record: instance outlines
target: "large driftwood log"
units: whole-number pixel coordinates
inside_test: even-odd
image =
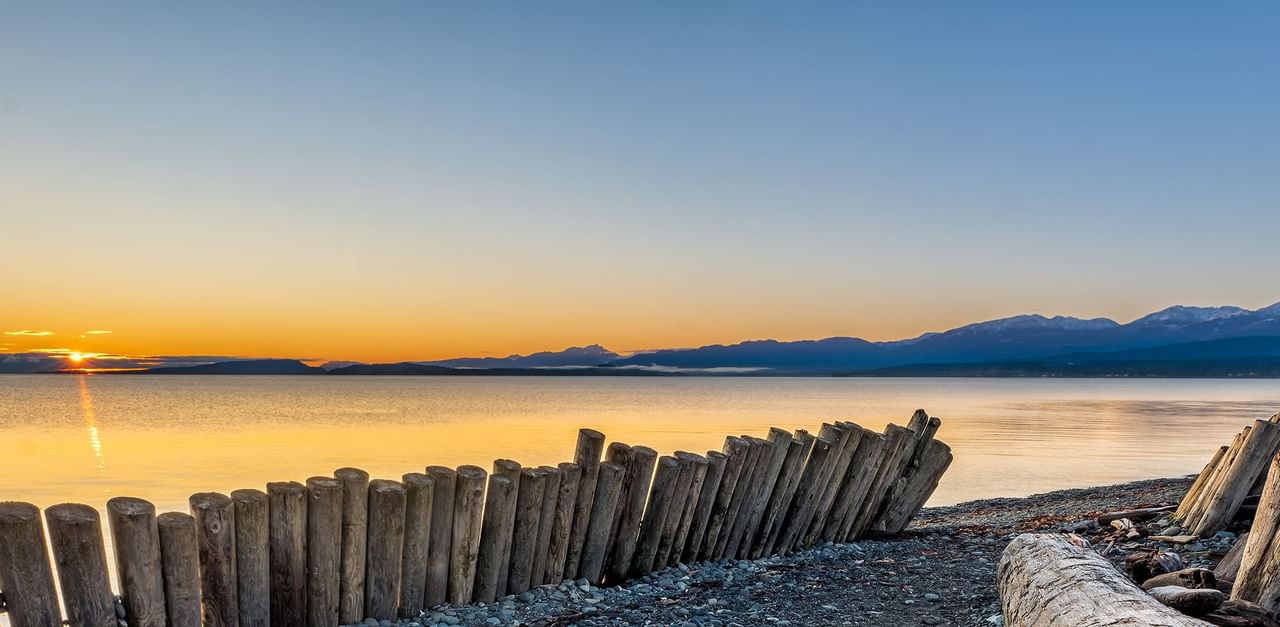
[[[1192,505],[1197,501],[1205,486],[1216,471],[1221,461],[1227,454],[1229,447],[1224,445],[1219,448],[1208,463],[1197,477],[1187,492],[1175,513],[1175,517],[1181,520],[1185,518]]]
[[[1125,625],[1146,625],[1162,627],[1207,627],[1209,623],[1185,615],[1160,603],[1136,586],[1104,559],[1092,551],[1075,546],[1064,536],[1023,534],[1011,542],[1002,554],[997,567],[997,586],[1006,627],[1095,627]]]
[[[1267,464],[1275,455],[1277,447],[1280,443],[1280,425],[1264,421],[1256,421],[1250,433],[1242,442],[1239,455],[1222,479],[1221,489],[1211,495],[1202,517],[1196,522],[1193,530],[1196,535],[1206,537],[1224,528],[1229,522],[1259,475],[1266,472]]]
[[[1280,456],[1271,463],[1267,482],[1259,506],[1258,511],[1247,538],[1237,543],[1245,545],[1231,595],[1233,599],[1241,599],[1252,602],[1272,611],[1280,607],[1280,543],[1276,537],[1280,530]]]

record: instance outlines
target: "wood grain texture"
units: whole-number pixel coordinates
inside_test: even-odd
[[[705,535],[719,490],[728,459],[726,455],[718,451],[707,451],[707,469],[690,524],[690,529],[681,552],[680,562],[688,564],[695,563],[699,558],[704,542]]]
[[[59,504],[45,510],[48,533],[68,622],[71,626],[98,627],[115,627],[114,602],[108,577],[106,554],[99,514],[93,507],[80,504]],[[165,540],[162,526],[161,531],[162,550]],[[198,621],[198,604],[196,616]]]
[[[343,483],[337,479],[330,477],[311,477],[306,482],[307,497],[306,560],[306,622],[309,627],[324,627],[338,624],[340,608],[341,552],[343,501]]]
[[[501,573],[510,566],[503,558],[511,541],[517,504],[518,479],[514,480],[508,475],[494,474],[489,477],[488,491],[485,500],[484,511],[479,548],[475,570],[473,600],[479,603],[491,603],[499,596],[498,587],[502,581]]]
[[[235,522],[234,505],[228,496],[220,493],[206,492],[191,495],[189,499],[190,510],[194,519],[200,567],[201,624],[208,626],[225,626],[234,627],[239,625],[238,588],[235,555]]]
[[[455,491],[457,473],[454,469],[443,466],[427,466],[426,473],[434,482],[426,585],[424,603],[425,607],[430,608],[446,602],[447,598],[454,513]]]
[[[604,583],[610,585],[626,580],[638,542],[646,501],[649,494],[655,465],[658,455],[654,449],[644,446],[629,446],[619,443],[610,444],[606,457],[608,461],[621,465],[626,469],[620,490],[618,504],[609,538],[609,553],[606,557]]]
[[[598,431],[591,429],[579,429],[574,461],[580,468],[579,493],[575,503],[573,522],[570,528],[570,536],[566,548],[565,568],[561,579],[573,579],[581,575],[581,555],[587,534],[594,501],[605,436]]]
[[[182,513],[168,512],[158,515],[157,520],[162,556],[162,566],[166,603],[166,616],[169,627],[183,627],[201,624],[201,603],[198,541],[194,516]],[[114,624],[114,612],[109,619]]]
[[[241,627],[269,627],[270,621],[269,505],[266,493],[256,489],[241,489],[231,492],[235,518],[235,543],[237,579],[237,598]]]
[[[566,462],[558,465],[563,474],[561,480],[548,550],[547,565],[543,576],[546,583],[558,583],[564,579],[565,568],[577,499],[579,495],[582,470],[578,463]]]
[[[564,476],[564,471],[557,467],[541,466],[538,468],[545,476],[542,502],[540,508],[537,536],[535,540],[533,559],[531,567],[530,585],[536,587],[550,582],[546,580],[546,573],[551,541],[551,536],[555,521],[555,516],[561,482]]]
[[[403,550],[407,501],[405,487],[399,481],[376,479],[369,483],[368,543],[365,582],[365,617],[380,620],[392,620],[396,618]]]
[[[334,476],[343,484],[343,509],[339,619],[345,624],[360,622],[364,617],[364,596],[366,563],[367,559],[368,473],[357,468],[342,468],[335,471]]]
[[[532,570],[546,483],[546,473],[536,468],[526,468],[521,470],[513,530],[510,543],[507,584],[504,594],[509,595],[519,594],[529,589],[532,576]]]
[[[111,530],[121,596],[131,627],[165,627],[166,619],[160,546],[154,506],[145,500],[129,497],[114,497],[107,502],[108,520]]]
[[[478,466],[465,465],[458,467],[456,474],[455,498],[450,555],[450,567],[447,599],[449,603],[460,605],[472,602],[483,513],[486,471]]]
[[[406,502],[404,543],[402,552],[400,594],[398,613],[399,618],[417,618],[424,607],[429,562],[430,540],[434,492],[434,479],[423,473],[407,473],[401,478],[406,490]]]
[[[671,544],[667,558],[667,564],[675,564],[682,561],[683,552],[694,523],[697,507],[700,501],[702,490],[709,466],[707,456],[681,451],[676,453],[676,457],[688,464],[692,470],[692,474],[674,537]]]
[[[652,571],[657,552],[661,543],[661,538],[667,518],[670,514],[676,481],[680,472],[681,464],[674,456],[662,456],[657,463],[657,468],[649,496],[649,505],[645,512],[629,573],[632,578],[638,578]]]
[[[596,493],[593,498],[592,509],[588,524],[588,529],[582,549],[580,575],[594,585],[599,585],[602,580],[605,560],[609,550],[609,533],[617,507],[625,468],[615,463],[605,462],[598,467],[596,486]]]
[[[14,627],[60,627],[61,621],[53,576],[45,543],[39,509],[29,503],[5,502],[0,504],[0,581],[3,585],[10,624]],[[163,626],[163,616],[159,624]]]

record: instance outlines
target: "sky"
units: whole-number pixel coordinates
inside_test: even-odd
[[[218,3],[214,5],[46,3],[0,4],[0,330],[53,334],[0,336],[0,351],[61,349],[136,355],[238,355],[386,361],[519,353],[595,343],[620,351],[741,341],[853,335],[875,340],[903,338],[986,319],[1031,312],[1130,319],[1171,304],[1263,306],[1279,300],[1280,146],[1280,5],[1273,2],[904,2]]]

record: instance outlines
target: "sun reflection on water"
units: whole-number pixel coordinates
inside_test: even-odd
[[[106,468],[102,448],[102,444],[92,399],[88,388],[87,379],[89,374],[76,375],[78,385],[81,410],[83,416],[90,447],[96,459],[96,468],[100,474],[105,474]]]

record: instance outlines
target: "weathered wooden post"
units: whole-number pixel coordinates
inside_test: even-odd
[[[480,543],[486,472],[483,468],[470,465],[459,466],[456,472],[455,495],[449,568],[448,602],[457,605],[469,604],[473,597],[477,560]]]
[[[1265,472],[1269,461],[1275,456],[1280,440],[1280,425],[1267,421],[1256,420],[1251,431],[1242,443],[1237,458],[1224,475],[1220,487],[1209,499],[1203,515],[1193,528],[1195,535],[1206,537],[1221,530],[1228,524],[1259,474]]]
[[[575,503],[575,508],[562,579],[573,579],[581,574],[581,555],[587,534],[596,491],[598,471],[604,446],[604,434],[592,429],[580,429],[577,441],[574,463],[580,467],[579,493]]]
[[[697,506],[700,501],[702,487],[705,481],[709,465],[706,457],[696,454],[682,451],[676,453],[676,457],[691,468],[692,472],[685,499],[681,508],[675,535],[672,540],[667,557],[667,564],[680,563],[684,549],[693,526]]]
[[[0,583],[3,583],[9,618],[12,627],[59,627],[62,621],[38,508],[28,503],[0,502]],[[163,615],[159,625],[163,627]]]
[[[450,563],[450,555],[453,531],[455,492],[457,474],[454,469],[442,466],[428,466],[425,473],[433,479],[434,484],[432,502],[427,574],[424,604],[429,609],[447,601]]]
[[[343,484],[343,512],[341,558],[340,602],[339,617],[343,624],[359,623],[364,617],[364,596],[366,563],[367,559],[368,473],[362,470],[353,468],[342,468],[335,471],[334,476]]]
[[[604,575],[604,584],[612,585],[623,581],[627,578],[640,532],[641,523],[657,457],[656,450],[645,446],[632,447],[621,443],[610,444],[605,459],[626,468],[622,483],[609,541],[610,552],[606,559]]]
[[[538,533],[535,539],[533,559],[531,567],[530,586],[539,586],[549,582],[545,580],[552,531],[559,494],[560,485],[565,472],[559,468],[547,466],[540,466],[538,470],[544,474],[543,500],[540,506],[538,525]]]
[[[771,428],[769,432],[768,447],[761,461],[761,474],[758,479],[754,499],[749,503],[748,518],[743,532],[737,539],[733,556],[739,559],[745,559],[750,557],[760,535],[766,507],[775,490],[779,488],[778,479],[792,440],[791,434],[783,429]]]
[[[1200,493],[1190,506],[1186,515],[1182,520],[1182,527],[1189,529],[1193,529],[1202,516],[1212,498],[1221,488],[1221,482],[1239,455],[1242,444],[1252,430],[1252,426],[1247,426],[1236,435],[1224,456],[1204,485]]]
[[[306,482],[307,494],[306,559],[307,569],[306,592],[306,622],[308,627],[329,627],[339,623],[343,500],[343,484],[339,479],[328,477],[311,477]]]
[[[201,608],[198,540],[194,518],[186,513],[167,512],[156,517],[162,557],[162,569],[165,592],[167,622],[172,627],[201,624]],[[109,589],[107,609],[111,612],[102,625],[114,624],[114,609],[110,602]]]
[[[728,510],[750,448],[744,439],[734,436],[727,436],[722,452],[727,456],[726,464],[711,511],[702,541],[703,546],[699,550],[697,561],[714,559],[714,551],[722,532],[727,533],[728,529],[723,529]]]
[[[270,627],[270,569],[269,546],[269,501],[265,492],[255,489],[240,489],[230,493],[233,504],[235,523],[235,542],[237,581],[237,599],[240,627]]]
[[[1175,513],[1175,518],[1182,521],[1191,507],[1199,497],[1205,485],[1211,478],[1219,464],[1226,454],[1230,447],[1224,445],[1219,448],[1209,461],[1188,490]]]
[[[398,613],[399,618],[417,618],[424,608],[430,547],[430,538],[434,491],[434,479],[424,473],[406,473],[402,478],[406,493],[406,505],[403,552],[401,563],[400,589]]]
[[[680,470],[680,462],[673,456],[663,456],[658,460],[656,474],[652,484],[652,489],[649,496],[649,505],[644,517],[630,570],[630,576],[634,578],[640,577],[652,571],[666,521],[670,513],[675,486]]]
[[[901,459],[911,451],[914,444],[914,432],[901,426],[890,424],[884,429],[887,440],[885,452],[874,479],[852,527],[852,539],[862,537],[871,527],[879,513],[881,504],[888,494],[890,485],[897,481]]]
[[[500,545],[501,552],[496,591],[496,596],[503,596],[507,587],[510,574],[510,562],[512,546],[510,540],[514,535],[514,529],[516,510],[516,506],[512,506],[507,523],[509,536],[507,542]],[[515,493],[514,499],[518,502],[521,479],[522,467],[520,463],[509,459],[494,460],[493,474],[507,477],[513,481]]]
[[[759,470],[758,466],[768,444],[766,441],[750,436],[742,435],[747,444],[746,456],[730,500],[725,512],[725,516],[711,557],[718,560],[724,558],[732,541],[741,530],[739,523],[739,515],[753,488]]]
[[[576,504],[579,495],[582,470],[578,463],[566,462],[557,466],[563,473],[560,484],[549,544],[546,570],[544,576],[544,583],[557,583],[563,580]]]
[[[145,500],[129,497],[114,497],[107,502],[108,521],[111,529],[120,590],[130,627],[165,627],[166,619],[159,539],[154,506]]]
[[[846,523],[851,524],[850,518],[855,517],[870,488],[883,457],[887,440],[884,436],[865,428],[858,428],[862,436],[846,471],[846,478],[837,495],[836,501],[823,533],[823,538],[832,541],[843,541],[847,532]]]
[[[115,627],[116,621],[112,594],[108,577],[106,557],[99,514],[94,508],[80,504],[59,504],[45,510],[49,538],[69,625],[80,627]],[[0,581],[4,581],[4,567],[0,565]],[[161,541],[163,546],[165,537],[162,528]],[[196,616],[198,621],[198,604]]]
[[[780,475],[785,478],[780,490],[775,490],[776,499],[772,496],[766,508],[766,514],[758,549],[761,555],[771,555],[775,553],[785,520],[792,503],[815,439],[807,430],[800,429],[795,431],[793,438],[799,445],[798,449],[793,445],[788,448],[788,461],[784,462],[784,468]]]
[[[678,474],[675,479],[671,500],[670,510],[665,518],[655,556],[651,567],[651,571],[663,570],[670,558],[671,548],[675,540],[687,500],[694,472],[694,465],[687,457],[687,452],[679,451],[674,456],[679,466]]]
[[[950,448],[940,440],[932,440],[921,459],[921,463],[908,478],[896,500],[886,512],[884,516],[884,529],[890,533],[900,533],[912,518],[925,504],[936,488],[941,478],[951,463],[953,458]]]
[[[616,509],[625,468],[612,462],[604,462],[599,465],[597,473],[597,489],[593,499],[591,513],[584,545],[581,550],[581,576],[597,586],[601,583],[605,558],[609,550],[608,542],[610,530]]]
[[[681,552],[680,561],[687,564],[696,562],[700,556],[706,532],[727,464],[728,456],[718,451],[708,451],[706,456],[707,460],[707,468],[690,523],[690,529]]]
[[[839,456],[832,465],[831,471],[827,476],[814,513],[803,541],[806,546],[811,546],[821,538],[827,522],[835,505],[835,499],[847,479],[847,471],[864,438],[863,430],[855,424],[838,423],[836,427],[842,432],[842,444]]]
[[[514,528],[514,517],[517,504],[517,482],[508,476],[495,473],[489,477],[489,483],[485,506],[474,580],[474,602],[491,603],[496,599],[499,582],[501,578],[500,572],[508,569],[508,563],[503,561],[504,547],[509,546]]]
[[[821,489],[820,481],[830,454],[837,444],[827,437],[818,436],[813,443],[809,457],[797,486],[795,494],[782,525],[776,550],[778,554],[787,555],[797,543],[806,523],[808,512],[812,512],[811,505],[816,499],[817,492]]]
[[[535,468],[525,468],[521,472],[512,538],[510,545],[510,558],[508,569],[507,587],[504,594],[509,595],[519,594],[528,590],[531,582],[536,540],[539,533],[539,527],[546,483],[546,472]]]
[[[833,442],[832,447],[817,478],[814,489],[798,522],[800,527],[793,543],[793,549],[808,546],[807,539],[824,493],[829,485],[832,477],[837,466],[852,438],[851,431],[838,425],[824,424],[820,432],[820,437],[827,437]]]
[[[271,627],[303,627],[306,622],[307,555],[306,551],[307,507],[308,503],[305,487],[299,482],[268,482],[267,491],[269,506],[269,555],[271,591]]]
[[[366,617],[381,620],[395,620],[399,597],[398,587],[401,570],[405,528],[406,496],[405,488],[399,481],[376,479],[369,484],[369,511],[368,524],[369,530],[365,584]]]

